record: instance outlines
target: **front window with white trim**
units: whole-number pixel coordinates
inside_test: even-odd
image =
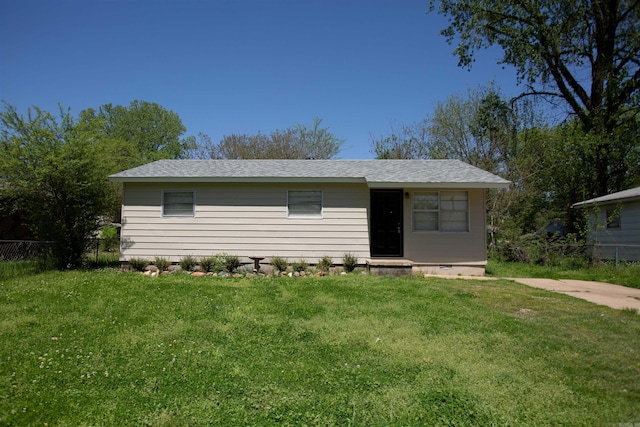
[[[163,191],[162,210],[163,216],[180,217],[193,217],[195,210],[195,199],[193,191],[170,191]]]
[[[413,193],[413,203],[412,207],[413,221],[413,231],[419,231],[469,232],[469,223],[468,192],[464,191],[422,191]]]
[[[322,217],[323,198],[322,191],[314,190],[289,190],[287,196],[288,218],[316,219]]]

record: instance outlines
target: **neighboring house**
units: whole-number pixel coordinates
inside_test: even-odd
[[[589,219],[589,243],[593,245],[593,255],[601,258],[634,261],[640,261],[640,186],[627,190],[618,192],[573,204],[572,208],[587,208]]]
[[[122,218],[122,262],[137,257],[152,259],[159,255],[177,263],[183,255],[208,256],[223,252],[241,257],[248,264],[250,257],[265,257],[265,264],[274,256],[285,257],[291,262],[303,259],[312,264],[327,254],[338,265],[346,252],[355,255],[360,263],[375,267],[398,267],[434,272],[483,274],[486,262],[485,189],[490,188],[507,188],[510,182],[490,173],[456,160],[161,160],[113,175],[109,180],[124,183]]]

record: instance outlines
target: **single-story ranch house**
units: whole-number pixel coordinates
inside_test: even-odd
[[[589,232],[588,239],[593,249],[593,256],[600,258],[633,261],[640,261],[640,186],[630,189],[591,199],[576,203],[572,207],[577,208],[585,208],[588,213],[590,234]]]
[[[125,263],[132,258],[165,257],[176,263],[186,255],[199,257],[225,253],[238,256],[247,264],[251,257],[264,257],[264,264],[276,255],[293,262],[302,259],[313,265],[326,254],[338,265],[346,252],[355,255],[359,263],[374,268],[401,268],[436,273],[459,274],[483,274],[487,259],[485,191],[489,188],[507,188],[510,181],[457,160],[161,160],[112,175],[109,180],[123,183],[122,242],[121,261]]]

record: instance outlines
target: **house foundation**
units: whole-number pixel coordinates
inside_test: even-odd
[[[485,264],[480,264],[476,265],[470,264],[461,265],[451,264],[440,264],[418,263],[405,259],[367,259],[365,262],[367,271],[372,274],[395,276],[424,274],[433,275],[479,276],[485,276]]]

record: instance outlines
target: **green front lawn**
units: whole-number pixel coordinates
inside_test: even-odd
[[[613,262],[605,263],[591,264],[581,259],[568,259],[559,265],[540,265],[525,263],[498,261],[493,259],[488,262],[486,270],[488,275],[499,277],[521,278],[525,277],[559,279],[568,279],[594,281],[616,284],[640,289],[640,263],[620,263],[617,267]]]
[[[386,278],[360,275],[268,279],[194,278],[183,274],[150,278],[135,273],[103,272],[48,272],[0,282],[0,425],[148,425],[155,426],[230,425],[453,425],[458,426],[519,425],[610,425],[640,422],[640,316],[629,311],[618,311],[506,281],[475,281],[414,278]]]

